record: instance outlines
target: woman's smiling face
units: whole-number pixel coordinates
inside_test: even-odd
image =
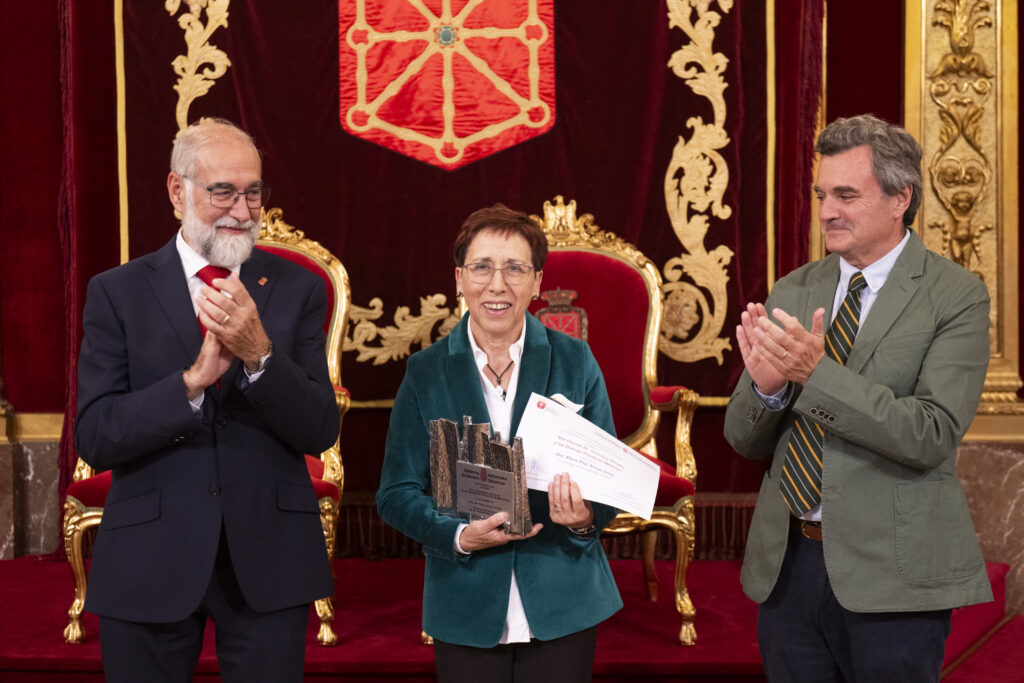
[[[469,311],[471,329],[478,344],[482,346],[504,344],[508,347],[519,338],[531,298],[539,294],[542,273],[531,270],[521,282],[514,284],[506,283],[505,274],[501,269],[508,264],[515,263],[529,268],[532,262],[530,246],[524,237],[516,233],[503,234],[497,231],[484,229],[474,237],[466,252],[465,263],[488,263],[495,269],[491,278],[485,283],[474,282],[465,268],[455,267],[456,289],[462,293]]]

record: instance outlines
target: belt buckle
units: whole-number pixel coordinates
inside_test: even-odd
[[[801,520],[800,523],[800,531],[803,536],[809,539],[821,542],[822,540],[822,531],[820,522]]]

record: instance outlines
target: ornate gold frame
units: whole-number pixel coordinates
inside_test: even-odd
[[[990,364],[977,416],[966,438],[977,441],[1024,441],[1024,431],[1020,427],[1024,404],[1015,395],[1021,385],[1018,328],[1020,305],[1018,286],[1018,185],[1017,0],[917,0],[906,3],[905,125],[924,149],[925,190],[917,230],[929,248],[962,264],[985,280],[992,298],[990,337]]]

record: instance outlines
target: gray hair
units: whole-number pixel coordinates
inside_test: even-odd
[[[909,227],[913,222],[922,201],[923,184],[921,167],[922,153],[920,145],[903,127],[889,123],[869,114],[846,118],[838,118],[822,130],[815,146],[815,151],[825,156],[832,156],[867,144],[872,150],[872,170],[886,196],[895,196],[909,186],[912,191],[911,199],[902,219],[904,227]]]
[[[203,147],[217,140],[234,140],[247,145],[258,151],[250,135],[227,119],[214,117],[205,117],[178,132],[174,140],[170,161],[170,171],[182,177],[192,178],[196,170],[196,156]]]

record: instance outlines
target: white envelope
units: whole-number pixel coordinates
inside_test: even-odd
[[[552,399],[532,393],[516,435],[522,438],[529,489],[546,491],[555,474],[566,472],[578,484],[584,499],[607,504],[648,519],[651,515],[659,478],[659,466],[650,459],[635,451],[573,411]]]

